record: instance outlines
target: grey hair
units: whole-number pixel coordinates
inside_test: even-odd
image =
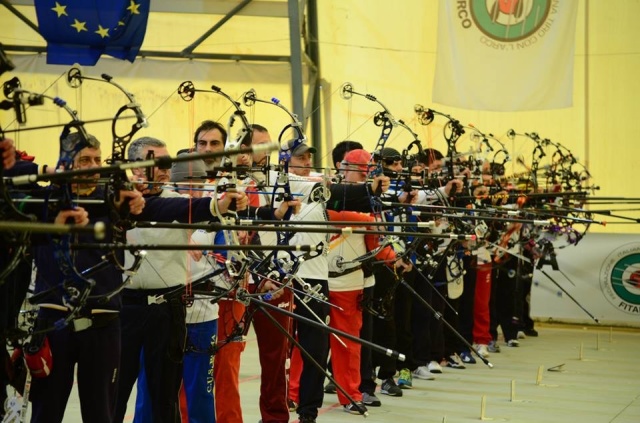
[[[66,151],[71,151],[75,150],[78,144],[82,143],[82,148],[89,148],[100,149],[100,142],[94,135],[87,134],[87,139],[85,140],[83,136],[78,132],[73,132],[66,136],[63,141],[63,146]]]
[[[166,147],[166,143],[158,139],[151,137],[141,137],[132,142],[129,146],[127,152],[129,160],[135,160],[144,159],[142,152],[144,148],[149,146],[154,147],[162,148]]]

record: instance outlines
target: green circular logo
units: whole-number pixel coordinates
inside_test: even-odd
[[[640,254],[632,254],[623,258],[617,262],[612,270],[610,278],[613,289],[620,298],[628,302],[636,304],[640,304]]]
[[[522,40],[534,34],[546,21],[550,10],[551,0],[471,0],[470,5],[471,16],[478,29],[488,37],[503,42],[510,42]]]
[[[602,291],[609,302],[617,308],[630,314],[640,315],[640,243],[631,243],[622,246],[613,251],[604,262],[600,274],[600,280]]]

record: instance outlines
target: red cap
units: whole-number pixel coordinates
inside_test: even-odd
[[[16,150],[16,154],[18,159],[20,160],[32,162],[35,160],[35,156],[32,156],[28,155],[26,151],[24,151]]]
[[[357,165],[360,170],[364,171],[368,171],[368,165],[371,161],[371,154],[363,149],[350,150],[345,156],[342,163],[352,165]]]

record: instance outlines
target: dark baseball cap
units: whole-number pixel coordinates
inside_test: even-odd
[[[388,147],[384,147],[381,152],[381,156],[383,159],[392,158],[399,158],[396,160],[400,160],[401,156],[400,152],[397,150],[393,148]]]
[[[291,139],[286,144],[282,146],[281,150],[293,156],[298,156],[308,152],[314,155],[317,151],[317,149],[297,139]]]

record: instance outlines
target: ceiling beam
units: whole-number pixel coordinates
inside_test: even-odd
[[[221,27],[230,19],[235,15],[239,13],[245,7],[253,1],[251,0],[242,0],[242,2],[237,5],[207,31],[201,36],[191,44],[181,51],[183,54],[187,55],[191,53],[210,36],[217,30]]]
[[[209,14],[226,15],[234,8],[238,6],[241,0],[152,0],[150,7],[151,12],[168,13],[178,13]],[[256,0],[240,11],[237,15],[283,18],[288,18],[287,2],[274,0]],[[34,6],[34,0],[10,0],[9,2],[15,6]]]
[[[182,52],[178,51],[173,52],[169,51],[143,50],[139,50],[138,57],[157,58],[193,59],[210,60],[256,61],[269,62],[284,62],[286,63],[290,61],[290,56],[282,55],[266,55],[244,54],[199,53],[193,52],[185,56]],[[8,52],[35,53],[46,53],[47,47],[45,46],[10,45],[4,44],[3,49]]]
[[[18,10],[14,6],[9,0],[0,0],[0,4],[4,6],[12,13],[18,18],[31,28],[37,33],[41,34],[37,25]]]

